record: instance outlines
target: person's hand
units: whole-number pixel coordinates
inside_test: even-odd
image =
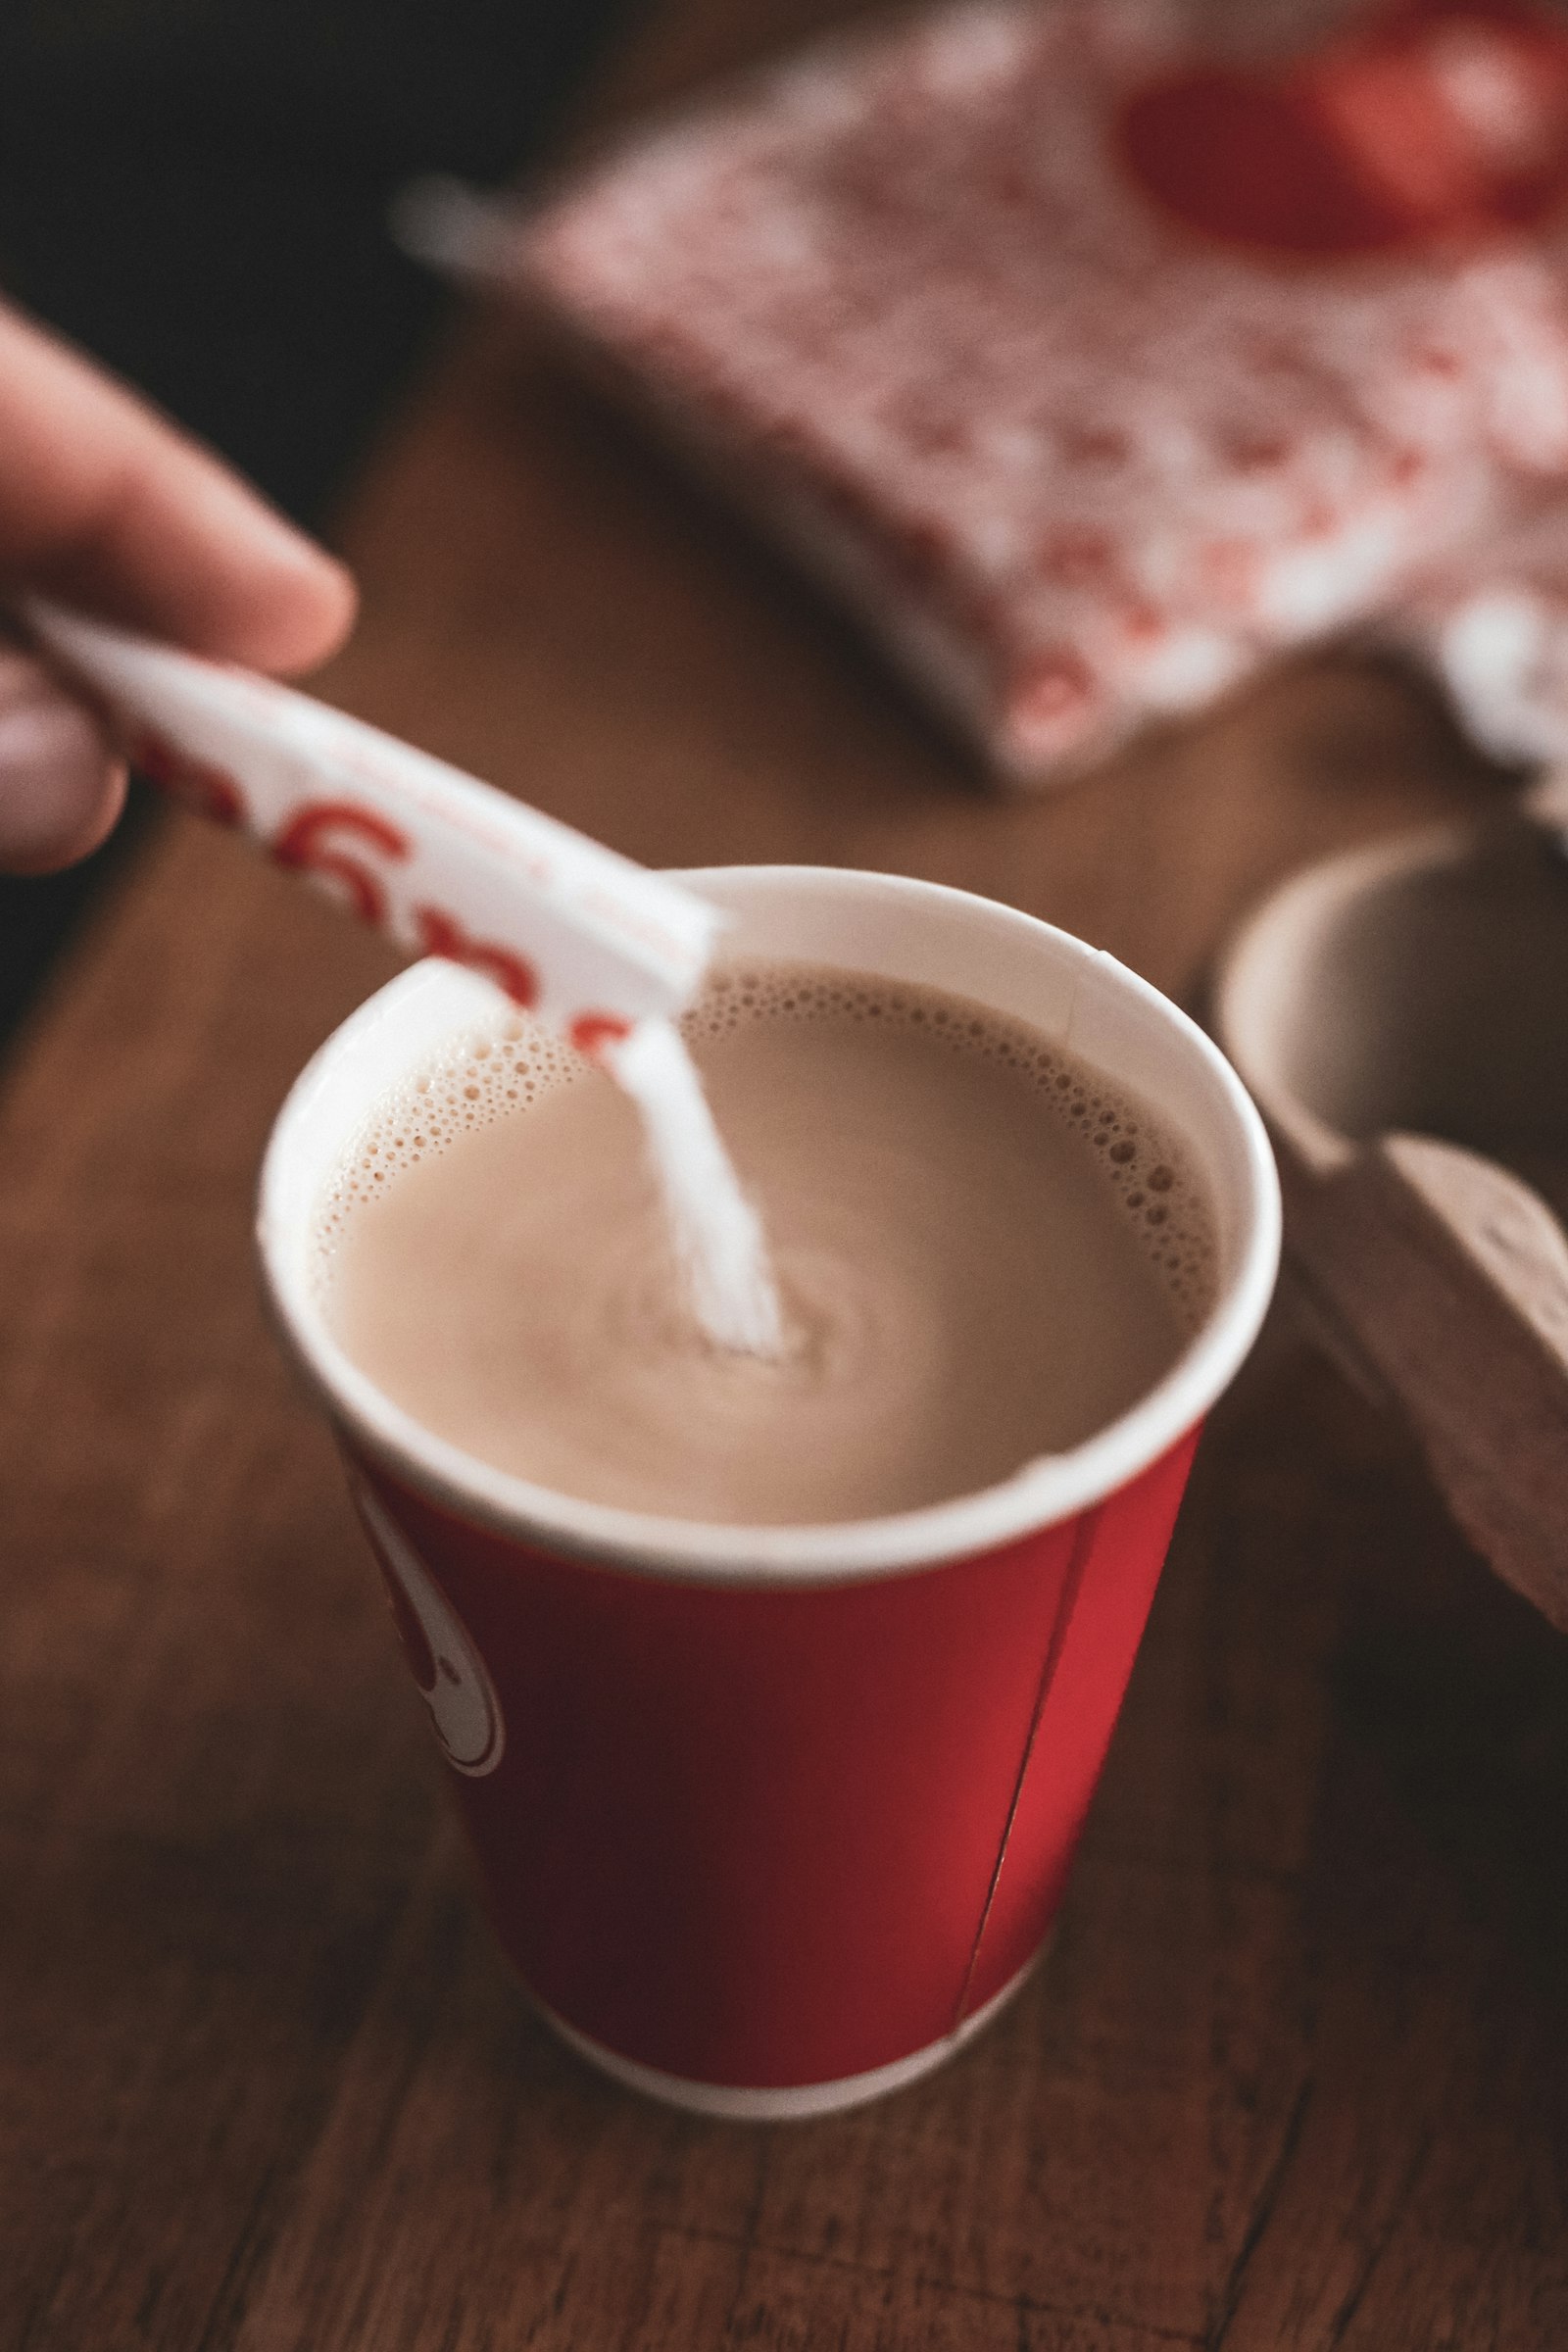
[[[332,652],[352,623],[355,598],[350,576],[220,464],[130,394],[41,330],[0,305],[0,599],[34,589],[211,656],[284,674],[312,666]],[[0,634],[0,869],[21,873],[49,872],[88,853],[112,827],[124,798],[124,771],[90,712],[32,656]]]

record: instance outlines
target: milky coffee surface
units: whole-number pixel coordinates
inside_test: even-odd
[[[1212,1258],[1206,1210],[1176,1151],[1146,1110],[1029,1030],[931,990],[776,963],[719,973],[684,1026],[723,1136],[767,1232],[791,1332],[776,1362],[718,1351],[691,1327],[631,1105],[609,1080],[523,1019],[468,1039],[386,1102],[329,1191],[318,1225],[324,1306],[340,1344],[377,1386],[430,1430],[499,1469],[598,1503],[722,1523],[823,1523],[912,1509],[980,1489],[1102,1428],[1171,1367],[1207,1301]]]

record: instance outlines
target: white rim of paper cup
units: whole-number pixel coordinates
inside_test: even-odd
[[[1108,955],[1004,904],[909,878],[833,868],[760,866],[703,869],[679,877],[713,900],[731,920],[730,947],[740,957],[814,962],[932,987],[1019,1019],[1141,1100],[1183,1143],[1209,1199],[1218,1258],[1214,1303],[1173,1367],[1125,1413],[1073,1449],[1038,1457],[998,1485],[909,1512],[839,1523],[747,1525],[695,1521],[587,1502],[496,1469],[426,1430],[361,1372],[333,1338],[320,1303],[313,1234],[326,1185],[376,1102],[452,1039],[494,1015],[495,994],[456,965],[428,961],[399,976],[341,1024],[296,1081],[275,1122],[261,1171],[258,1239],[269,1293],[289,1346],[332,1414],[374,1461],[456,1516],[531,1545],[648,1575],[717,1584],[834,1582],[905,1572],[997,1547],[1076,1515],[1126,1486],[1200,1423],[1248,1354],[1272,1294],[1280,1248],[1279,1185],[1261,1118],[1223,1054],[1186,1014]]]

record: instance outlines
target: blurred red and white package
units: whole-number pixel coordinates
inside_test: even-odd
[[[486,269],[546,313],[580,354],[833,586],[1005,780],[1030,784],[1072,773],[1152,718],[1200,707],[1276,652],[1418,607],[1417,636],[1433,642],[1434,598],[1457,616],[1471,566],[1568,481],[1568,20],[1521,0],[1410,0],[1371,12],[1314,9],[1315,47],[1281,50],[1279,8],[1171,9],[1154,0],[1064,0],[1053,8],[979,0],[821,46],[611,152],[545,204],[491,234]]]

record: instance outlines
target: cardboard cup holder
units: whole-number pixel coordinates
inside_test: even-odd
[[[1224,956],[1213,993],[1216,1033],[1272,1129],[1286,1199],[1286,1251],[1322,1337],[1354,1376],[1400,1409],[1454,1517],[1495,1570],[1565,1631],[1568,1627],[1568,846],[1544,798],[1535,813],[1415,834],[1322,862],[1290,879],[1250,913]]]

